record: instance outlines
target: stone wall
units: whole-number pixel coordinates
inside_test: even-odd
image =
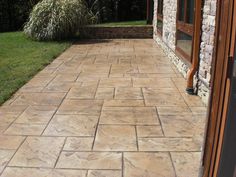
[[[199,59],[200,57],[199,70],[195,76],[195,82],[196,90],[198,90],[198,94],[203,100],[207,105],[210,92],[211,72],[212,58],[214,50],[214,41],[215,27],[216,5],[216,0],[205,0],[203,9],[202,32],[201,45],[200,50],[200,54]],[[162,47],[172,61],[185,78],[189,69],[188,65],[185,64],[182,59],[175,55],[175,42],[176,28],[177,0],[164,0],[163,15],[163,35],[161,36],[157,34],[156,23],[156,16],[154,15],[154,23],[153,21],[154,29],[154,38]],[[157,13],[157,1],[159,0],[154,0],[154,14],[158,14]]]
[[[163,9],[163,34],[162,39],[166,44],[169,47],[173,50],[175,50],[175,45],[176,27],[176,19],[177,1],[175,0],[164,0]],[[156,19],[157,15],[157,0],[154,0],[154,17],[153,21],[154,31],[154,37],[157,36],[157,27],[156,29],[157,21]]]
[[[153,36],[153,26],[151,25],[147,25],[143,26],[136,26],[118,27],[110,27],[94,26],[90,26],[82,28],[78,31],[80,31],[80,35],[82,38],[91,39],[105,39],[124,38],[152,38]]]
[[[211,66],[214,49],[214,44],[215,26],[216,6],[216,0],[205,0],[205,2],[203,10],[202,32],[201,50],[200,55],[200,62],[199,77],[204,84],[208,87],[210,86],[211,76]]]
[[[175,50],[175,45],[176,39],[175,41],[176,31],[176,22],[177,4],[177,0],[164,0],[163,9],[163,41],[173,50]]]
[[[188,67],[183,61],[183,60],[176,55],[174,51],[175,51],[176,33],[176,24],[177,4],[177,0],[164,0],[163,9],[163,34],[161,37],[157,32],[156,24],[157,24],[156,16],[155,15],[153,20],[154,32],[154,38],[157,42],[157,43],[161,45],[165,52],[176,66],[185,78],[187,76],[188,69]],[[154,0],[154,14],[157,14],[157,5],[158,0]]]
[[[171,60],[176,66],[185,78],[186,77],[188,70],[188,66],[184,63],[182,59],[175,55],[174,50],[175,52],[176,32],[176,24],[177,4],[177,0],[164,0],[163,5],[163,34],[161,37],[157,32],[156,24],[157,24],[156,16],[154,15],[153,23],[154,29],[154,39],[160,44],[164,43],[167,46],[162,45],[162,46],[164,50]],[[157,1],[159,0],[154,0],[154,14],[157,14]]]
[[[207,102],[209,100],[207,99],[210,95],[210,91],[209,93],[210,88],[212,72],[211,73],[212,62],[214,50],[215,27],[216,13],[216,8],[217,0],[205,0],[203,11],[202,32],[201,44],[200,55],[200,62],[198,75],[199,81],[198,88],[199,92],[199,96],[206,100],[203,101]]]
[[[154,6],[153,21],[153,36],[154,40],[156,35],[157,37],[157,27],[156,29],[157,23],[157,19],[156,21],[157,17],[157,0],[154,0]]]

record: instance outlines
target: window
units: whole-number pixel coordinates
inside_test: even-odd
[[[176,50],[185,58],[190,62],[191,62],[193,38],[194,24],[194,16],[195,0],[178,0],[177,22],[177,27],[176,46]]]
[[[157,31],[161,34],[162,34],[163,28],[163,0],[158,0],[157,13]]]

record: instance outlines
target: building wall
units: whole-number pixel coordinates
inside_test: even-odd
[[[198,94],[203,100],[207,105],[210,93],[211,71],[212,58],[214,50],[214,40],[215,28],[216,6],[216,0],[205,0],[203,8],[202,32],[200,51],[199,59],[200,58],[199,70],[195,76],[195,85],[198,91]],[[190,67],[184,63],[182,59],[175,54],[176,28],[177,3],[177,0],[164,0],[163,11],[163,33],[161,37],[157,32],[156,25],[157,4],[158,0],[154,0],[154,17],[153,21],[154,29],[154,38],[162,47],[173,63],[177,66],[178,70],[182,73],[185,78]]]
[[[199,93],[201,97],[209,97],[209,92],[211,80],[211,68],[213,55],[214,49],[214,39],[215,31],[216,5],[217,4],[216,0],[205,0],[203,11],[202,32],[202,36],[200,54],[200,59],[199,74],[198,76],[200,81],[201,81],[199,85]]]
[[[175,45],[176,27],[176,21],[177,5],[177,1],[175,0],[165,0],[163,6],[163,41],[173,50],[175,50]]]

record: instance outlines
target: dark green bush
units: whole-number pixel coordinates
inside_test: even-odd
[[[34,5],[38,3],[40,1],[38,0],[0,0],[0,32],[8,31],[12,31],[21,30],[23,27],[23,25],[26,21]]]
[[[97,14],[99,22],[101,23],[106,22],[128,21],[145,20],[146,18],[146,5],[147,1],[145,0],[86,0],[88,7],[92,10],[94,14]]]

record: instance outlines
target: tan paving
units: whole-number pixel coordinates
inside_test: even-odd
[[[206,119],[205,115],[206,109],[199,97],[186,95],[184,91],[186,82],[166,56],[159,46],[151,40],[119,40],[91,41],[83,42],[74,45],[55,60],[23,87],[8,101],[0,109],[0,177],[7,177],[123,177],[197,177],[200,164],[201,152]]]

